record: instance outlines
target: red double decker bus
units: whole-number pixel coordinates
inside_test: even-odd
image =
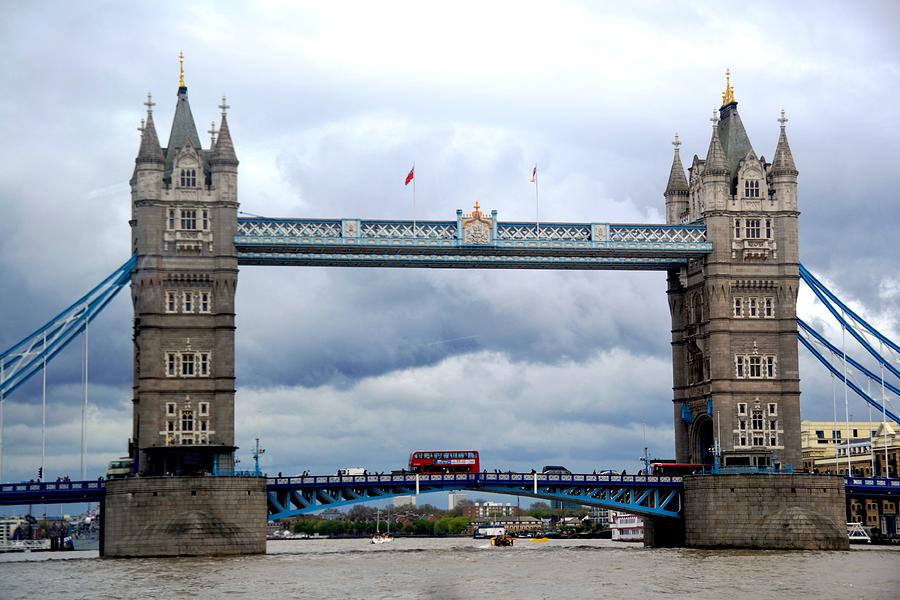
[[[472,450],[430,450],[428,451],[415,451],[411,453],[409,461],[409,470],[414,473],[438,474],[443,473],[478,473],[480,469],[479,456],[478,451]]]

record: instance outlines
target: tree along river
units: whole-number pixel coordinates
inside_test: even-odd
[[[520,538],[512,548],[492,548],[488,541],[463,538],[399,538],[390,544],[373,545],[366,539],[337,539],[269,541],[267,555],[243,557],[156,559],[99,559],[94,551],[0,555],[0,595],[1,599],[38,598],[44,599],[249,598],[315,598],[319,600],[354,598],[470,599],[591,598],[635,599],[662,596],[670,598],[818,598],[900,599],[900,547],[853,547],[849,552],[713,551],[681,549],[644,549],[642,545],[600,540],[552,540],[543,544]]]

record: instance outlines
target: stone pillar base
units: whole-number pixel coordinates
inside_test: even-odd
[[[259,554],[266,552],[266,520],[267,516],[266,479],[261,477],[206,477],[140,477],[108,481],[107,486],[101,536],[102,555],[106,557],[145,557]]]
[[[845,484],[843,477],[805,474],[757,474],[696,475],[684,477],[684,503],[685,543],[687,547],[702,548],[812,549],[819,550],[847,550],[849,545],[846,523]]]
[[[644,517],[643,521],[644,525],[644,547],[662,548],[681,547],[685,546],[685,534],[684,521],[677,519],[656,519]]]

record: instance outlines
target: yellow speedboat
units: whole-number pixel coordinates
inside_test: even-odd
[[[548,542],[550,541],[549,538],[545,537],[541,537],[539,538],[531,538],[530,542]]]

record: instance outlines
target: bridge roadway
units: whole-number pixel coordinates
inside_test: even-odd
[[[395,497],[434,492],[467,490],[538,498],[614,509],[648,517],[681,518],[683,509],[683,484],[681,478],[634,475],[556,474],[492,472],[473,474],[426,475],[401,474],[349,476],[316,476],[267,478],[268,519],[272,521],[316,512],[331,507],[340,507]],[[98,479],[85,481],[0,483],[0,505],[20,505],[101,502],[106,494],[106,482]],[[900,479],[849,477],[846,481],[846,491],[849,496],[900,498]]]

